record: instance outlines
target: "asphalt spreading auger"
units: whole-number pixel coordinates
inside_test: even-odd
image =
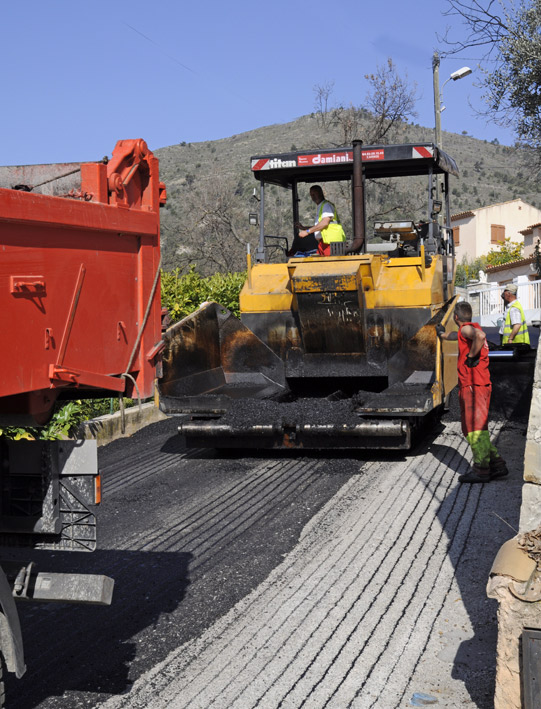
[[[352,148],[252,157],[252,170],[260,185],[260,238],[256,258],[240,296],[240,321],[218,303],[206,303],[165,333],[164,371],[159,383],[160,408],[168,414],[184,414],[179,427],[189,446],[273,448],[410,448],[414,431],[441,413],[447,396],[456,384],[456,343],[442,343],[435,334],[436,323],[454,330],[453,309],[454,252],[449,207],[449,175],[459,174],[454,160],[431,143],[365,147],[357,140]],[[268,254],[277,239],[265,234],[265,187],[272,184],[292,191],[293,223],[299,222],[298,184],[326,184],[335,181],[352,183],[353,240],[331,244],[331,256],[292,257],[270,264]],[[374,240],[366,239],[364,182],[397,177],[427,180],[427,220],[421,223],[410,220],[373,223]],[[446,218],[442,227],[438,213]]]

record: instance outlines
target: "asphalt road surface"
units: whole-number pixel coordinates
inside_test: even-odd
[[[443,707],[492,707],[497,604],[484,596],[490,566],[499,546],[515,532],[519,508],[525,421],[495,422],[493,432],[512,469],[510,478],[485,485],[460,486],[456,476],[467,469],[469,456],[457,421],[449,420],[408,455],[386,453],[369,456],[274,454],[219,457],[212,451],[186,450],[172,420],[148,427],[131,438],[113,443],[99,451],[105,493],[100,515],[99,551],[92,554],[44,554],[39,557],[40,569],[103,573],[115,578],[115,594],[111,608],[27,604],[21,608],[28,672],[22,680],[8,679],[8,705],[14,709],[99,707],[106,709],[164,708],[351,707],[389,709],[408,706],[415,691],[430,695]]]

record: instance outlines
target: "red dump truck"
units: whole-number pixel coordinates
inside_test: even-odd
[[[142,399],[152,396],[155,377],[160,374],[161,338],[159,208],[166,200],[165,187],[159,180],[158,162],[142,139],[118,141],[111,158],[95,163],[42,165],[0,168],[0,307],[3,345],[0,349],[0,428],[42,425],[49,419],[57,402],[63,400],[122,395]],[[96,521],[94,510],[101,497],[101,482],[97,467],[96,441],[16,441],[0,434],[0,559],[0,648],[3,667],[21,677],[25,670],[23,645],[15,600],[78,602],[110,604],[114,581],[106,576],[46,573],[35,568],[30,552],[13,554],[14,548],[92,551],[96,545]],[[3,685],[0,691],[0,707],[4,702]]]

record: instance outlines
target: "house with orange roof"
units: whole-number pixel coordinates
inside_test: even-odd
[[[508,228],[503,238],[509,237],[512,241],[524,243],[523,258],[500,265],[487,266],[485,271],[480,271],[478,281],[470,282],[462,294],[471,303],[475,320],[485,327],[497,326],[503,319],[504,306],[501,296],[506,285],[513,283],[518,286],[517,296],[523,306],[528,326],[541,323],[541,281],[537,269],[535,253],[536,244],[541,242],[541,220],[537,220],[512,234]],[[491,206],[453,216],[459,227],[471,225],[480,210],[485,210],[476,224],[477,228],[485,228],[483,243],[487,243],[487,230],[492,236],[494,224],[490,220],[515,215],[515,226],[521,217],[516,219],[518,211],[533,214],[532,210],[540,212],[520,199],[491,207],[512,206],[510,210],[490,211]],[[492,249],[497,250],[497,243],[491,242],[490,247],[484,247],[474,255],[467,254],[468,261],[487,253]],[[504,226],[512,223],[510,219]]]
[[[526,258],[534,256],[535,247],[537,242],[541,240],[541,222],[539,222],[529,226],[520,232],[524,238],[523,256]]]
[[[519,259],[499,265],[487,266],[486,271],[486,282],[491,285],[495,285],[504,286],[510,283],[520,284],[539,280],[535,260],[535,247],[538,241],[541,245],[541,223],[535,223],[520,231],[524,241],[523,254],[523,258]]]
[[[465,257],[470,261],[493,250],[498,250],[499,246],[508,238],[515,242],[521,242],[533,253],[537,234],[541,226],[541,210],[519,198],[509,201],[472,209],[451,216],[451,223],[457,263],[461,262]]]

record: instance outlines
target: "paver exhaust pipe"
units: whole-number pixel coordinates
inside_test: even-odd
[[[365,241],[365,220],[364,197],[364,190],[362,168],[362,147],[363,143],[360,139],[353,141],[353,185],[354,219],[354,241],[348,249],[348,254],[359,251],[363,248]]]

